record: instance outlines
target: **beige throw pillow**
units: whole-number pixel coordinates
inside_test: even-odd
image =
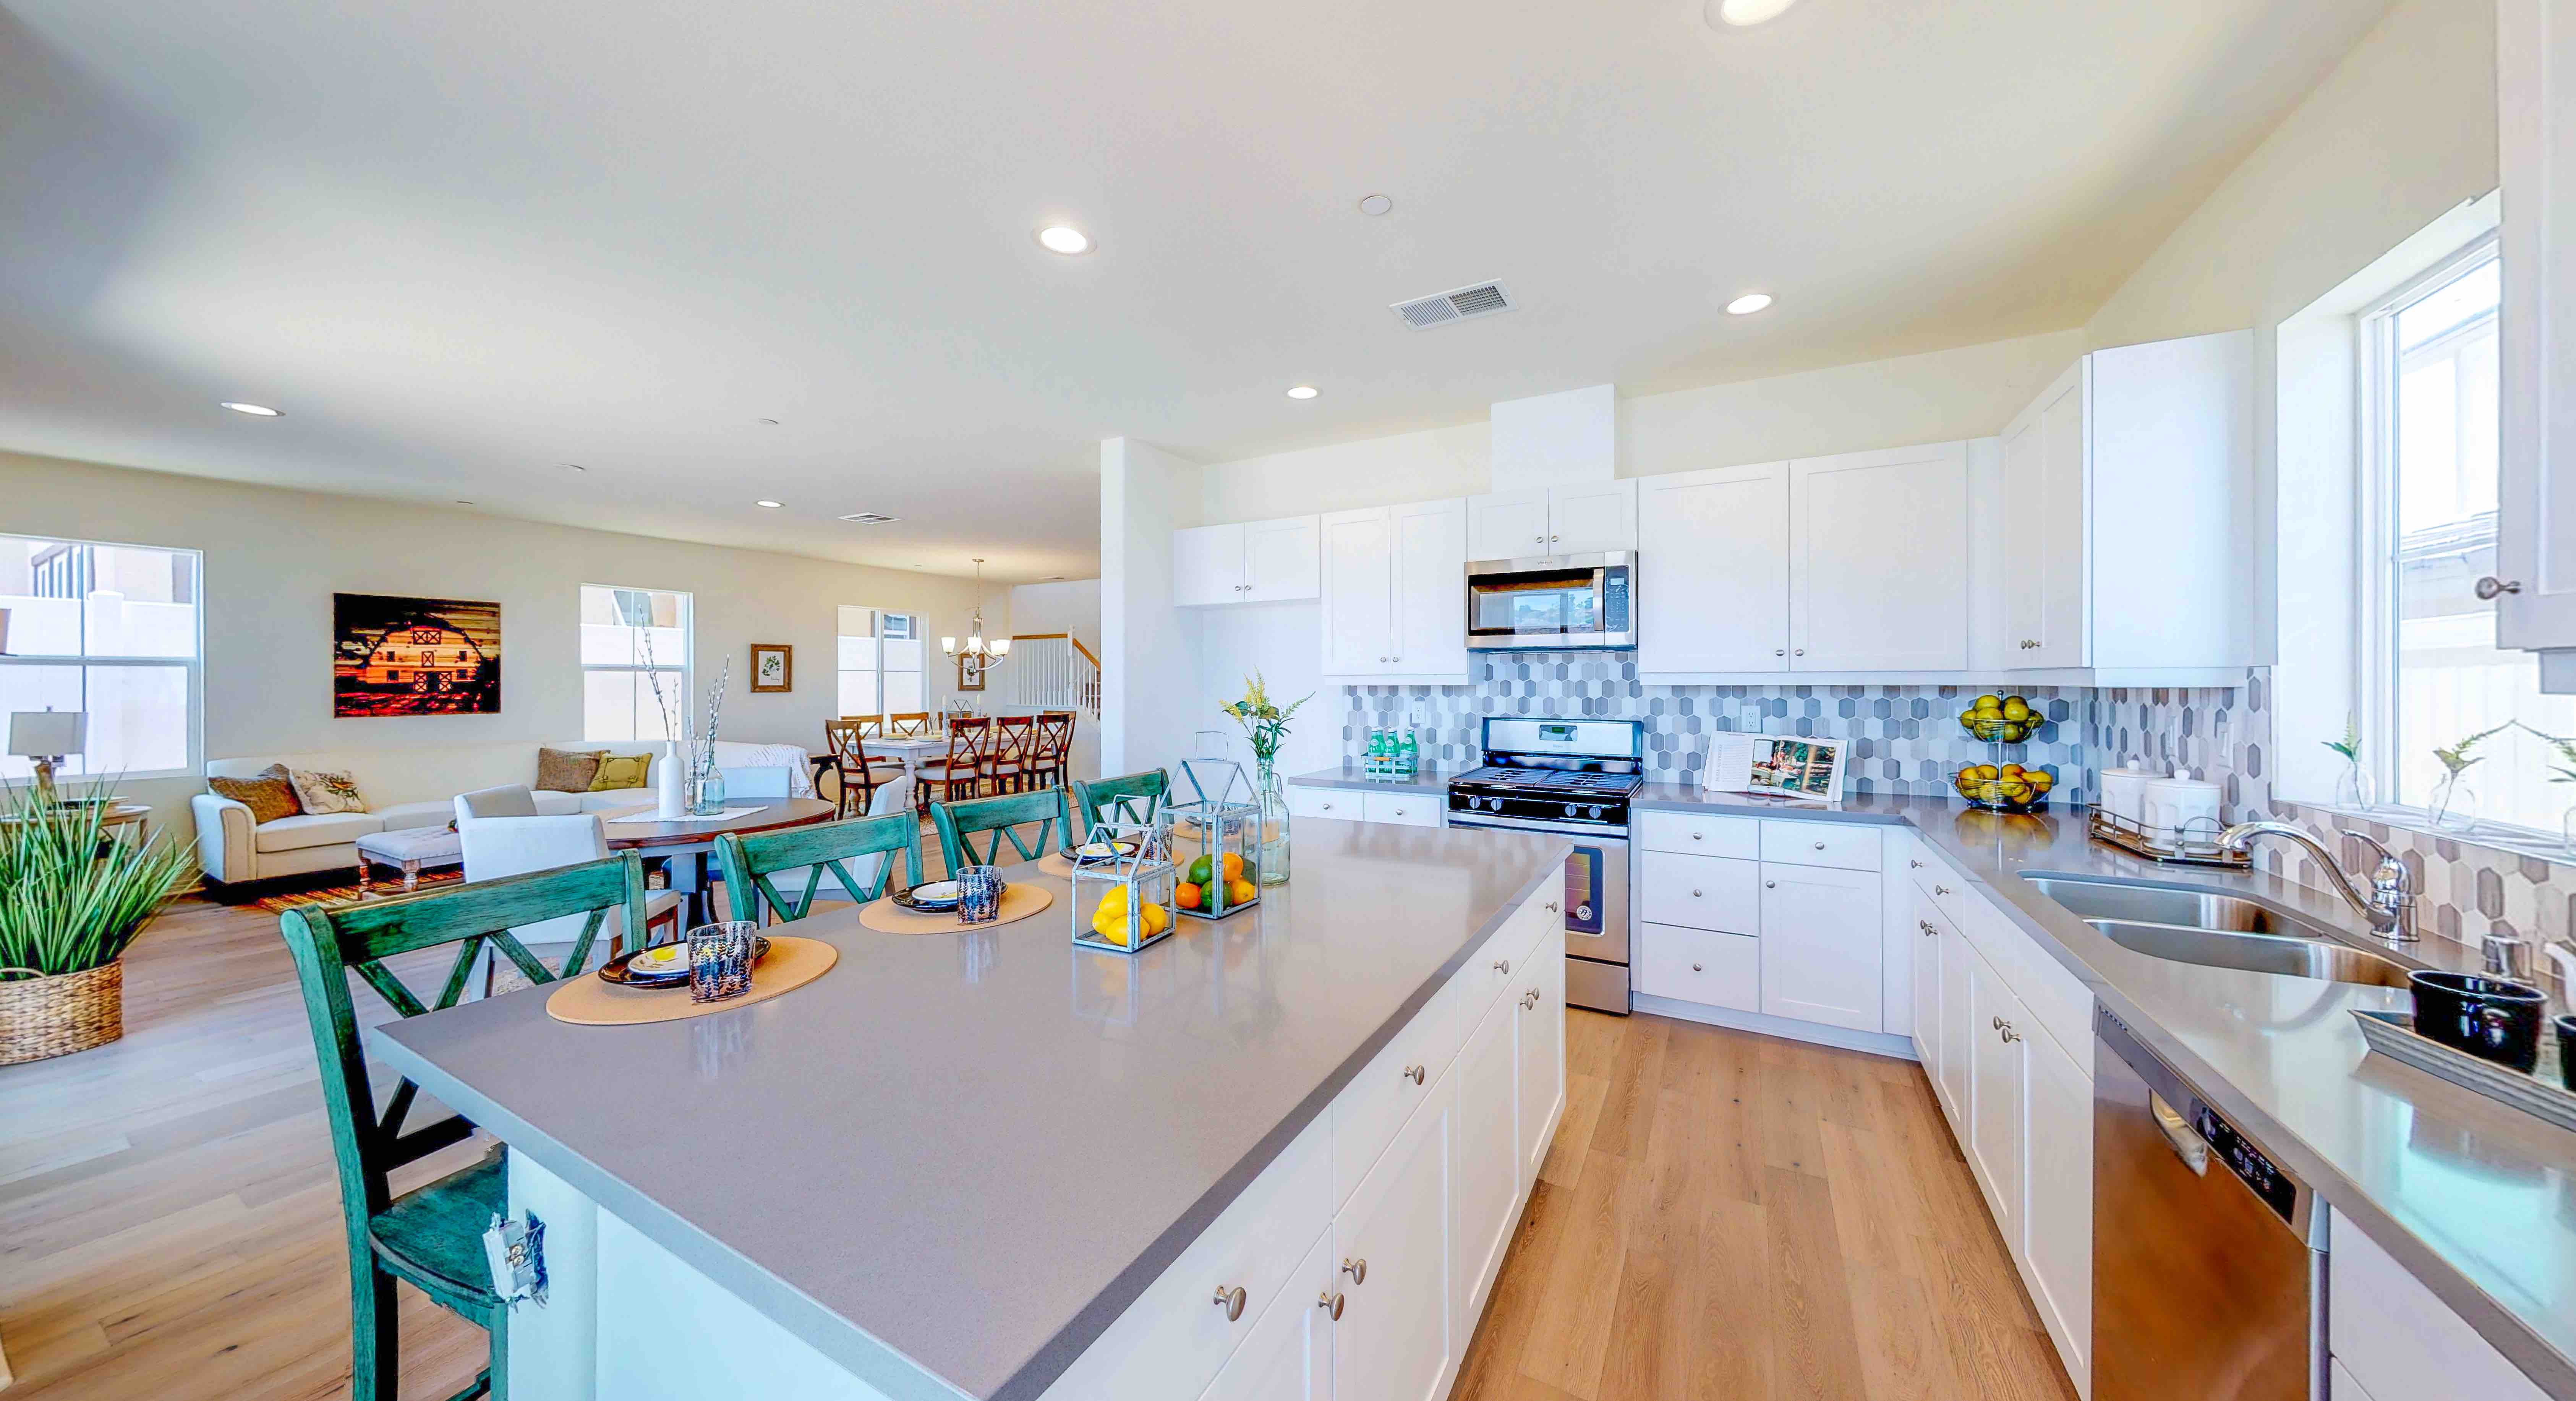
[[[539,791],[583,793],[591,788],[605,750],[566,751],[540,747],[534,786]]]
[[[303,811],[308,814],[324,814],[365,812],[367,807],[352,777],[344,773],[289,770],[289,776]]]
[[[257,825],[299,814],[302,810],[285,766],[274,764],[248,778],[208,777],[208,790],[221,797],[242,803],[249,808],[252,821]]]

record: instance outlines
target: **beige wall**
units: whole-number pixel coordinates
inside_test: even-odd
[[[2080,332],[2070,331],[1618,401],[1618,476],[1630,477],[1992,435],[2084,350]],[[1490,489],[1491,438],[1487,423],[1476,423],[1217,464],[1203,470],[1202,519],[1218,523],[1485,493]]]
[[[969,580],[526,522],[476,514],[0,453],[0,531],[195,549],[204,551],[205,754],[213,758],[313,751],[522,743],[581,738],[576,602],[581,583],[681,589],[694,594],[698,709],[723,662],[735,669],[722,727],[725,738],[822,747],[821,723],[835,712],[836,606],[853,603],[925,613],[930,636],[963,632],[979,591]],[[503,710],[495,716],[332,718],[331,597],[334,591],[499,600],[503,626]],[[748,647],[755,640],[795,647],[795,689],[787,694],[748,693]],[[131,785],[180,834],[188,832],[185,800],[202,782],[170,779]],[[1007,591],[988,587],[982,595],[989,629],[1007,636]],[[954,673],[935,657],[927,676],[933,704],[953,691]]]

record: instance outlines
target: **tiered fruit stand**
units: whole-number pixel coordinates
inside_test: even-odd
[[[2023,696],[1983,694],[1957,717],[1965,731],[1990,747],[1986,761],[1963,766],[1953,777],[1953,788],[1974,807],[2009,813],[2028,813],[2044,807],[2058,776],[2045,766],[2027,766],[2021,762],[2025,745],[2050,723],[2045,714]]]

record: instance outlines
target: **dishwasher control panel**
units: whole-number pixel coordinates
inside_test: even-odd
[[[2297,1185],[2221,1116],[2194,1097],[2191,1109],[2192,1126],[2236,1176],[2285,1223],[2293,1222],[2298,1192]]]

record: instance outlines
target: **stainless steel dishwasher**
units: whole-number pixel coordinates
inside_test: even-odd
[[[2313,1193],[2206,1103],[2112,1013],[2097,1006],[2095,1031],[2094,1262],[2092,1401],[2323,1401],[2327,1394],[2325,1210]]]

